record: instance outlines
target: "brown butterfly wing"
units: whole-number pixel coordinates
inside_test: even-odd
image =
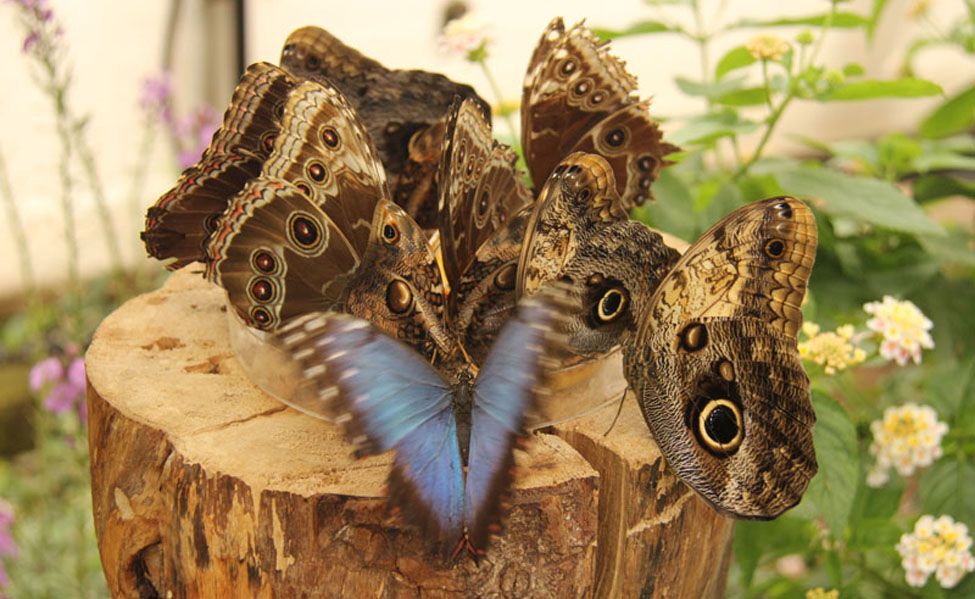
[[[305,192],[311,200],[323,210],[351,243],[359,255],[364,252],[369,239],[374,210],[378,201],[390,199],[383,169],[375,150],[358,116],[338,89],[326,83],[307,81],[293,88],[284,107],[281,132],[274,144],[274,151],[265,163],[262,177],[286,180]]]
[[[442,75],[419,70],[393,70],[347,46],[324,29],[312,25],[295,30],[285,42],[281,57],[281,65],[297,76],[310,79],[324,78],[340,88],[358,112],[365,123],[391,179],[402,172],[408,155],[408,144],[414,134],[443,119],[455,96],[476,98],[486,110],[488,104],[480,99],[470,86],[454,82]]]
[[[521,181],[521,176],[514,166],[518,158],[511,150],[495,141],[491,132],[491,125],[477,103],[469,99],[455,102],[447,118],[443,154],[440,164],[439,187],[439,227],[445,272],[452,288],[456,286],[475,258],[476,252],[509,217],[531,202],[531,194]]]
[[[544,186],[534,206],[519,259],[516,294],[520,297],[533,293],[542,283],[560,278],[564,275],[566,265],[573,260],[580,247],[588,243],[588,239],[598,231],[612,223],[625,222],[628,218],[615,187],[615,179],[611,168],[604,158],[592,154],[574,153],[558,164]]]
[[[395,176],[392,187],[392,195],[395,202],[406,210],[409,215],[425,230],[437,229],[438,223],[438,194],[437,177],[440,167],[441,152],[444,141],[445,122],[441,120],[426,128],[418,131],[411,137],[408,146],[408,157],[402,171]]]
[[[206,278],[222,286],[239,315],[250,325],[265,330],[274,330],[283,322],[297,315],[337,307],[344,296],[346,281],[359,263],[358,253],[334,222],[297,187],[282,180],[259,179],[251,182],[234,200],[234,204],[221,219],[208,247]]]
[[[446,327],[444,321],[445,299],[440,267],[422,229],[398,205],[384,200],[376,206],[369,243],[360,266],[349,284],[345,301],[346,311],[369,322],[388,335],[409,344],[430,361],[457,354],[456,338]]]
[[[769,519],[797,504],[817,468],[812,441],[813,414],[808,381],[797,350],[796,334],[801,324],[800,306],[815,255],[816,233],[814,216],[804,204],[792,198],[776,198],[747,205],[720,221],[691,246],[665,278],[638,319],[638,332],[625,348],[625,372],[662,453],[679,475],[719,510],[743,518]]]
[[[560,17],[550,23],[537,45],[529,65],[522,98],[522,145],[535,187],[541,187],[562,158],[575,151],[594,152],[609,160],[615,173],[625,208],[641,204],[650,198],[649,186],[666,163],[663,157],[678,148],[662,142],[660,131],[647,113],[649,101],[639,102],[635,95],[636,79],[626,71],[624,63],[609,53],[608,47],[580,23],[567,31]]]
[[[221,126],[214,135],[210,145],[198,163],[185,170],[173,188],[161,196],[148,210],[142,238],[150,255],[160,260],[176,258],[167,268],[180,268],[190,262],[204,259],[206,241],[229,202],[249,181],[260,173],[265,160],[269,155],[280,124],[280,118],[288,92],[296,82],[281,69],[266,63],[256,63],[249,67],[235,90]]]

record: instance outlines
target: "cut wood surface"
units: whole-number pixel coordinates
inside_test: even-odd
[[[486,558],[477,563],[465,556],[445,562],[432,552],[417,530],[385,512],[383,487],[391,462],[391,453],[356,461],[337,427],[284,406],[253,385],[241,369],[229,345],[223,291],[202,280],[193,265],[173,275],[162,289],[131,300],[103,321],[86,356],[95,526],[105,574],[114,597],[147,599],[213,597],[539,598],[722,597],[730,550],[731,521],[717,514],[668,471],[632,398],[626,399],[618,422],[607,436],[617,405],[532,435],[525,450],[517,450],[517,470],[502,534],[493,539]]]

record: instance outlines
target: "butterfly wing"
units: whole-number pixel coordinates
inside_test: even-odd
[[[563,308],[563,288],[546,290],[520,303],[515,313],[501,330],[476,380],[472,405],[470,446],[465,491],[464,520],[469,542],[475,550],[482,550],[486,546],[490,529],[497,523],[500,497],[510,484],[515,439],[523,433],[526,416],[537,402],[538,397],[545,394],[546,380],[559,361],[553,356],[561,350],[561,340],[556,332],[558,319]]]
[[[422,229],[397,205],[387,200],[377,204],[369,245],[355,274],[349,282],[345,306],[347,311],[368,321],[387,334],[412,346],[430,362],[454,355],[458,351],[455,337],[446,329],[444,322],[444,290],[440,267]]]
[[[463,529],[464,477],[450,388],[416,352],[380,332],[365,321],[348,315],[315,313],[297,319],[281,329],[277,338],[301,366],[320,403],[310,409],[337,416],[335,420],[346,425],[351,440],[365,453],[378,453],[392,449],[396,452],[389,480],[389,502],[422,528],[429,538],[458,539]]]
[[[296,82],[285,71],[266,63],[256,63],[249,67],[235,90],[221,126],[215,133],[210,145],[198,163],[185,170],[173,188],[162,195],[148,211],[144,231],[141,236],[150,255],[160,260],[174,258],[167,268],[174,269],[205,258],[205,242],[215,229],[217,221],[235,195],[242,190],[248,181],[258,176],[266,159],[269,155],[280,125],[280,118],[287,95]]]
[[[796,337],[802,318],[800,307],[815,255],[816,233],[814,215],[803,203],[791,198],[774,198],[747,205],[724,218],[690,247],[660,284],[638,320],[637,333],[624,349],[625,372],[662,453],[681,478],[721,511],[743,518],[771,519],[797,503],[817,468],[812,441],[813,414],[808,381],[797,350]]]
[[[569,156],[558,165],[546,182],[534,206],[520,254],[517,281],[517,293],[519,297],[533,293],[543,282],[557,279],[563,275],[566,265],[572,261],[579,249],[596,232],[613,223],[625,222],[628,218],[615,187],[615,180],[609,164],[597,155],[576,153]]]
[[[283,67],[301,78],[316,79],[324,78],[338,86],[349,99],[365,123],[391,179],[403,172],[408,153],[409,142],[418,132],[442,120],[455,96],[475,98],[487,110],[488,104],[480,99],[470,86],[454,82],[442,75],[419,70],[392,70],[354,50],[320,27],[308,26],[294,31],[285,42],[280,61]]]
[[[649,187],[666,161],[664,157],[678,148],[663,142],[661,133],[647,113],[649,101],[639,102],[635,96],[636,79],[626,71],[623,62],[610,54],[607,45],[601,43],[581,22],[567,31],[560,17],[550,23],[537,45],[529,64],[522,98],[522,144],[532,180],[536,186],[542,186],[561,159],[574,151],[595,152],[610,162],[625,208],[642,204],[651,197]]]
[[[300,189],[324,211],[349,240],[360,255],[364,252],[369,238],[375,206],[381,200],[389,200],[389,192],[381,162],[361,120],[342,93],[332,84],[306,81],[292,90],[284,107],[280,134],[274,142],[273,151],[265,163],[261,176],[286,180]]]
[[[476,258],[476,252],[509,217],[531,202],[530,191],[521,183],[521,174],[515,169],[516,154],[493,139],[490,123],[478,103],[471,99],[455,101],[447,118],[443,154],[440,164],[439,191],[439,228],[445,269],[451,288],[458,286],[462,276]]]
[[[297,187],[279,179],[258,179],[253,181],[236,197],[230,210],[221,218],[209,244],[205,277],[224,287],[231,303],[246,323],[262,330],[273,330],[290,318],[304,313],[336,307],[344,297],[345,281],[359,264],[359,254],[336,224]]]

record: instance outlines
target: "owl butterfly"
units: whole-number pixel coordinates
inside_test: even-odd
[[[684,253],[636,315],[636,332],[624,341],[624,375],[637,396],[646,421],[666,460],[679,476],[721,512],[747,519],[771,519],[798,503],[817,467],[811,435],[815,419],[811,404],[810,387],[797,350],[796,336],[802,321],[800,308],[815,255],[817,236],[813,213],[794,198],[782,197],[756,202],[736,210],[710,229]]]
[[[351,439],[363,455],[395,450],[394,464],[388,480],[388,503],[421,528],[428,539],[439,541],[442,555],[456,546],[455,554],[465,547],[476,557],[484,554],[490,534],[497,530],[503,494],[510,483],[515,441],[522,433],[526,416],[545,391],[552,362],[550,356],[558,352],[559,337],[554,333],[562,299],[557,289],[543,292],[522,302],[498,335],[479,372],[467,365],[445,377],[412,349],[375,330],[367,321],[336,313],[311,313],[283,326],[276,337],[303,371],[318,405],[305,407],[322,414],[337,413],[336,422],[344,423]]]
[[[475,363],[480,363],[499,329],[515,304],[514,285],[519,250],[532,197],[515,165],[517,157],[513,151],[494,140],[488,119],[478,103],[470,99],[456,100],[446,119],[445,139],[439,171],[438,223],[443,264],[450,290],[446,320],[459,336]]]
[[[637,305],[641,298],[647,298],[678,256],[677,252],[664,244],[660,235],[638,222],[629,220],[616,187],[614,174],[608,161],[597,155],[578,152],[570,155],[555,168],[543,187],[529,219],[518,264],[516,293],[519,297],[533,293],[544,282],[562,279],[568,282],[569,292],[580,309],[565,320],[570,350],[579,357],[597,357],[604,355],[618,345],[622,336],[633,330]]]
[[[284,321],[300,314],[344,305],[349,285],[374,236],[373,222],[381,211],[379,204],[390,197],[383,168],[365,130],[341,92],[329,85],[308,80],[289,90],[281,106],[280,127],[258,177],[249,182],[218,221],[207,248],[206,277],[224,287],[230,301],[247,324],[271,331]]]
[[[352,49],[320,27],[308,26],[294,31],[286,40],[280,60],[282,66],[297,77],[307,79],[326,79],[342,91],[359,114],[376,146],[389,178],[393,183],[393,198],[426,228],[436,227],[436,188],[433,180],[438,168],[441,147],[445,133],[443,121],[455,96],[469,98],[487,111],[488,106],[470,86],[454,82],[442,75],[419,70],[392,70]]]
[[[161,196],[147,212],[145,228],[141,235],[149,254],[160,260],[175,259],[167,267],[171,269],[179,268],[191,262],[204,260],[207,241],[230,201],[252,179],[258,176],[273,147],[285,100],[298,81],[278,68],[267,63],[257,63],[249,66],[235,90],[221,126],[215,133],[208,148],[198,163],[184,170],[174,187]]]
[[[609,53],[608,48],[580,23],[566,31],[562,18],[556,18],[549,25],[536,46],[527,71],[522,98],[522,146],[532,180],[537,187],[542,186],[562,158],[577,151],[599,154],[609,162],[625,211],[652,198],[650,186],[663,166],[670,164],[663,158],[679,148],[662,141],[662,134],[648,114],[649,100],[639,101],[634,95],[637,80],[625,70],[624,63]]]

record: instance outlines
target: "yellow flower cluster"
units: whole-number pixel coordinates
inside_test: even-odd
[[[949,516],[943,515],[936,519],[930,515],[922,515],[916,523],[913,532],[903,534],[895,548],[901,556],[907,582],[912,586],[919,587],[925,584],[933,572],[939,584],[945,588],[953,588],[969,572],[975,571],[975,558],[971,553],[972,541],[965,524],[956,522]]]
[[[933,348],[935,343],[928,332],[934,325],[912,302],[905,300],[900,301],[890,296],[885,296],[881,302],[869,302],[862,307],[872,318],[867,321],[866,327],[882,335],[880,353],[884,358],[895,361],[902,366],[910,359],[920,364],[922,348]]]
[[[863,362],[866,357],[864,350],[855,346],[851,341],[854,333],[853,325],[845,325],[840,327],[834,332],[820,333],[820,327],[813,322],[805,322],[802,327],[802,332],[807,336],[809,340],[798,342],[798,349],[802,358],[815,363],[823,367],[826,374],[831,375],[852,365]]]
[[[805,595],[805,599],[839,599],[839,591],[836,589],[832,589],[827,591],[822,587],[817,587],[807,591]]]
[[[926,467],[942,455],[941,440],[948,430],[946,423],[938,421],[936,412],[929,406],[918,406],[912,402],[899,407],[892,407],[885,410],[883,419],[871,423],[871,429],[874,439],[869,449],[871,454],[876,456],[877,462],[867,476],[867,484],[874,487],[882,486],[888,479],[888,472],[892,466],[902,476],[910,476],[917,468]]]
[[[745,48],[755,59],[762,60],[779,60],[789,48],[789,44],[777,36],[771,35],[758,35],[745,43]]]

